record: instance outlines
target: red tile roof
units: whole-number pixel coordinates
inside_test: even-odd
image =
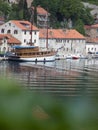
[[[37,5],[37,14],[44,15],[50,14],[46,11],[46,10],[39,5],[38,7]],[[31,8],[34,10],[34,7]]]
[[[31,26],[32,26],[32,30],[38,30],[38,28],[33,25],[30,25],[32,24],[28,21],[26,21],[22,20],[24,21],[18,20],[11,20],[12,24],[13,23],[18,27],[23,30],[29,30],[30,31],[31,30]]]
[[[98,28],[98,24],[96,24],[94,25],[90,26],[93,28]]]
[[[96,38],[86,37],[86,41],[90,43],[98,43],[98,38]]]
[[[68,32],[65,32],[66,38],[71,39],[85,39],[85,37],[77,31],[73,29],[72,30],[68,30]]]
[[[77,31],[73,29],[69,30],[57,29],[48,29],[48,38],[53,39],[51,38],[58,39],[85,39],[85,37]],[[39,32],[40,36],[38,37],[42,38],[46,38],[47,36],[46,37],[47,31],[46,29],[40,29],[40,34]]]
[[[98,24],[93,24],[95,25],[85,25],[84,28],[87,29],[94,28],[98,28]]]
[[[7,38],[8,42],[8,44],[13,44],[11,43],[16,44],[21,44],[21,42],[17,39],[11,35],[9,34],[0,34],[0,39]]]

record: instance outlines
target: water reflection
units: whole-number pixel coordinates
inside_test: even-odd
[[[33,91],[36,92],[42,92],[59,96],[72,96],[91,95],[89,96],[97,95],[98,93],[98,80],[97,82],[98,74],[98,62],[97,58],[96,60],[80,59],[82,60],[58,60],[54,62],[45,62],[47,63],[40,62],[36,63],[28,62],[18,62],[4,61],[0,62],[0,75],[2,75],[8,78],[9,79],[14,79],[20,84],[26,88],[28,88]]]

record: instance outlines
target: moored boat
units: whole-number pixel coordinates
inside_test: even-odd
[[[56,52],[52,50],[41,51],[38,46],[13,46],[13,48],[10,53],[7,54],[8,58],[8,60],[24,61],[39,62],[50,62],[55,60]]]
[[[77,55],[70,55],[66,56],[66,59],[88,59],[88,56],[79,54],[75,54]]]

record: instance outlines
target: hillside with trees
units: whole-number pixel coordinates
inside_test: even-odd
[[[98,1],[96,0],[63,0],[61,3],[61,0],[51,0],[53,1],[47,0],[33,0],[32,5],[33,6],[36,8],[39,5],[43,7],[45,9],[51,14],[50,17],[50,26],[53,28],[73,28],[77,29],[80,33],[85,34],[83,27],[84,27],[84,24],[88,24],[89,25],[94,23],[94,19],[92,15],[90,14],[90,10],[89,8],[85,8],[82,2],[90,2],[98,4]],[[24,20],[22,19],[31,21],[30,20],[30,17],[31,15],[29,10],[27,6],[27,1],[25,0],[20,0],[18,4],[14,4],[10,5],[5,1],[7,0],[0,0],[0,15],[3,15],[5,17],[6,21],[13,19]],[[36,17],[35,15],[34,17]]]

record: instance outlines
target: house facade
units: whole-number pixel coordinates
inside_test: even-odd
[[[87,38],[86,41],[86,53],[89,53],[90,52],[94,54],[94,53],[98,52],[98,38]]]
[[[36,7],[37,15],[37,27],[40,28],[47,28],[47,26],[49,26],[49,19],[50,13],[48,13],[44,8],[43,9],[40,5]],[[32,14],[34,14],[34,7],[30,8],[32,9]],[[48,25],[47,24],[48,22]]]
[[[93,24],[95,25],[89,25],[91,26],[85,25],[84,30],[85,28],[85,32],[88,37],[94,38],[98,38],[98,24]]]
[[[82,55],[86,54],[86,41],[85,37],[75,30],[71,29],[72,30],[55,29],[48,29],[48,44],[47,41],[47,30],[43,29],[40,29],[40,48],[44,49],[48,46],[49,49],[53,49],[57,51],[57,55],[58,55],[63,58],[64,57],[65,57],[72,54],[84,54]]]
[[[9,34],[0,34],[0,53],[5,53],[9,51],[10,51],[11,47],[11,46],[16,45],[20,45],[22,43],[20,41],[15,38],[11,35]]]
[[[6,23],[0,26],[0,34],[10,34],[21,42],[21,45],[26,45],[24,46],[28,45],[32,45],[39,46],[39,32],[38,28],[32,25],[31,24],[30,22],[26,21],[12,20],[10,21],[9,21]]]
[[[94,24],[94,25],[87,26],[87,25],[83,28],[85,28],[86,36],[87,36],[86,39],[86,53],[90,52],[94,53],[98,52],[98,24]]]
[[[4,24],[5,22],[5,20],[3,16],[0,16],[0,26]]]

